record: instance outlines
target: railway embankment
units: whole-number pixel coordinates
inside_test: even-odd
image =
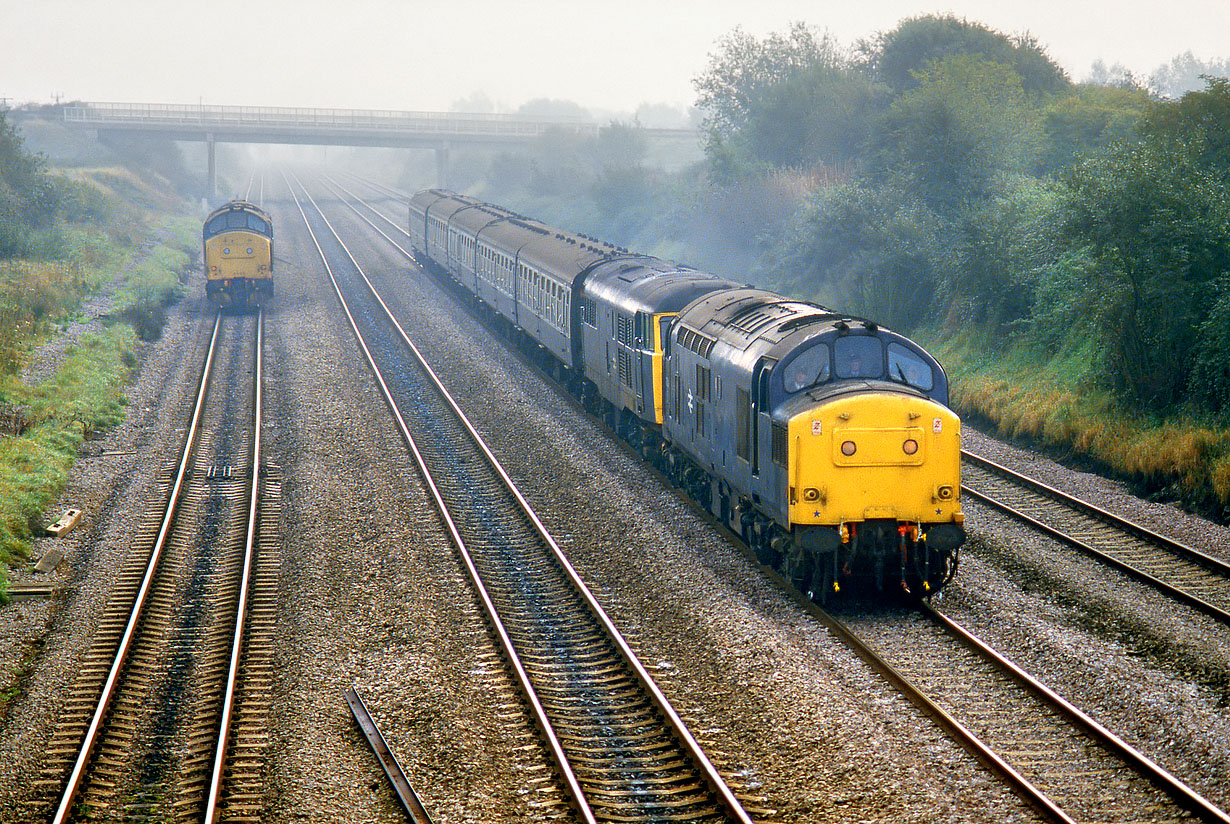
[[[935,352],[950,374],[953,405],[968,425],[1046,451],[1059,459],[1127,483],[1141,496],[1154,500],[1174,502],[1198,514],[1225,523],[1230,519],[1230,428],[1204,415],[1176,413],[1164,416],[1126,406],[1108,392],[1093,386],[1079,354],[1043,362],[1021,353],[984,353],[969,346],[918,336]]]
[[[168,306],[178,300],[196,242],[182,202],[158,194],[155,187],[122,170],[106,169],[95,174],[76,172],[77,190],[91,201],[90,218],[55,225],[41,245],[0,259],[0,481],[0,604],[6,599],[10,567],[21,568],[31,563],[31,541],[64,488],[65,480],[84,441],[124,418],[125,387],[139,363],[144,343],[160,337]]]

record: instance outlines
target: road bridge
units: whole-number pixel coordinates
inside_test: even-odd
[[[68,126],[94,130],[101,138],[110,133],[133,133],[208,144],[209,195],[212,200],[216,187],[215,144],[220,143],[264,143],[420,148],[436,150],[437,184],[446,187],[448,154],[453,146],[504,146],[525,144],[548,133],[562,133],[585,137],[597,136],[600,126],[589,120],[557,118],[539,118],[515,115],[284,107],[110,103],[78,103],[64,107],[64,119]],[[699,132],[687,129],[644,129],[646,136],[699,137]]]

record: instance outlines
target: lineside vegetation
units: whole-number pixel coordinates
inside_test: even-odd
[[[9,565],[28,562],[32,537],[38,533],[61,492],[83,440],[124,419],[124,388],[137,366],[140,341],[159,337],[168,306],[180,297],[190,256],[195,250],[195,221],[172,213],[184,211],[183,201],[162,194],[139,176],[123,167],[68,171],[49,169],[45,159],[25,150],[21,136],[0,111],[0,602],[5,598]],[[111,309],[98,333],[85,335],[67,348],[53,375],[31,384],[22,377],[39,345],[54,340],[71,324],[82,319],[84,302],[96,296],[108,299]]]

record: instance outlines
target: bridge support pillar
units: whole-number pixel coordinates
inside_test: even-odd
[[[215,141],[213,133],[207,133],[206,137],[208,164],[207,197],[209,202],[212,207],[216,198],[217,185],[215,147]]]
[[[436,184],[438,188],[447,188],[447,172],[449,149],[449,145],[447,142],[442,144],[435,149],[436,159]]]

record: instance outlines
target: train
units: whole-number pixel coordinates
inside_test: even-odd
[[[408,219],[412,253],[420,265],[450,278],[624,439],[740,537],[762,563],[774,568],[819,604],[849,593],[929,599],[953,578],[965,536],[960,487],[961,419],[948,407],[948,380],[942,366],[918,344],[874,322],[563,230],[472,197],[441,189],[427,189],[411,197]]]
[[[263,305],[273,297],[273,221],[269,214],[254,204],[240,198],[224,204],[212,212],[204,222],[202,232],[207,298],[221,307],[240,309]]]

